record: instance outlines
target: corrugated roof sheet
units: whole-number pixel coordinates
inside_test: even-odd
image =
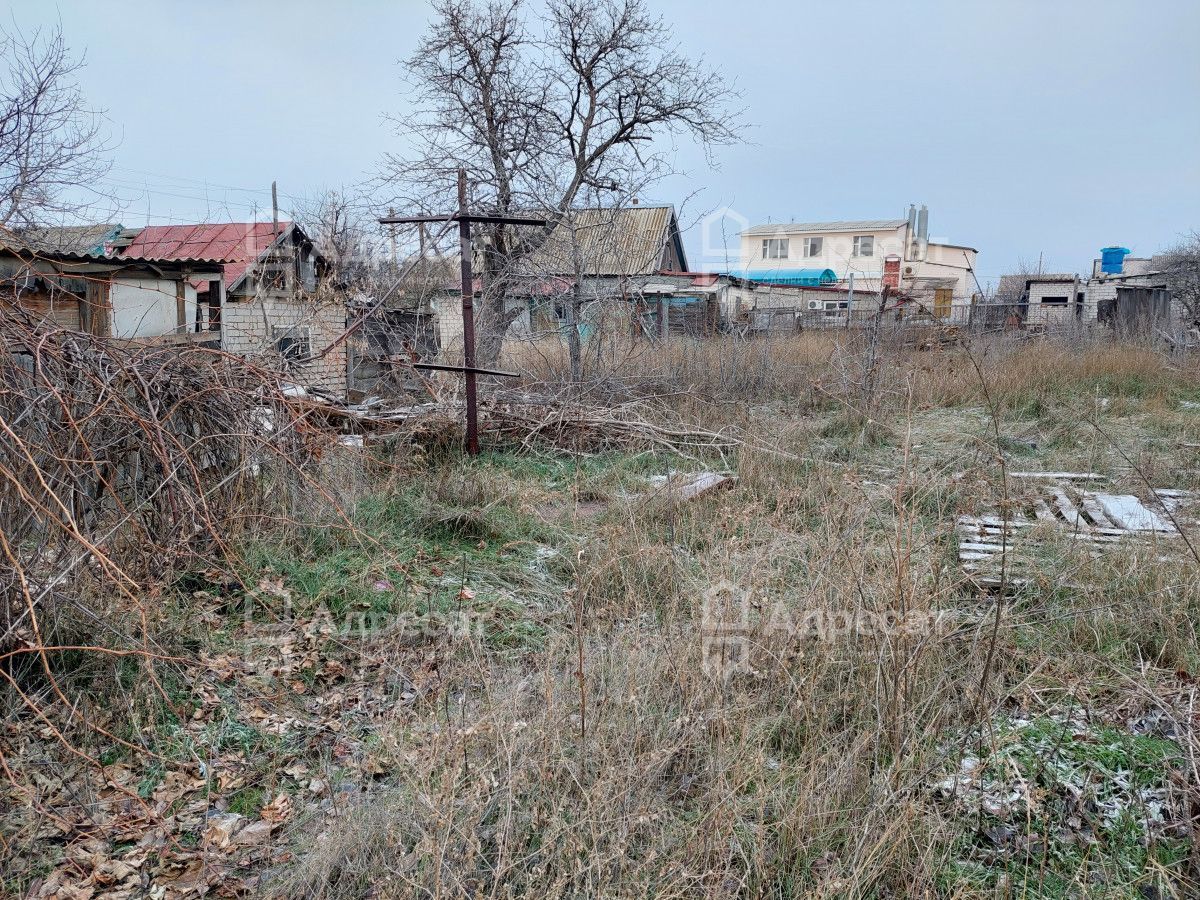
[[[56,226],[23,228],[13,233],[18,240],[30,249],[40,252],[95,256],[99,257],[105,255],[105,246],[121,229],[120,224],[110,223],[76,226]]]
[[[579,209],[571,211],[553,230],[543,246],[523,260],[522,267],[528,275],[574,275],[577,260],[585,276],[625,276],[653,274],[660,269],[664,251],[670,242],[678,240],[678,228],[673,207],[632,206],[628,207]]]
[[[906,225],[907,219],[890,219],[888,220],[842,220],[826,222],[790,223],[777,223],[754,226],[742,233],[749,235],[767,235],[812,232],[865,232],[894,229]]]
[[[184,261],[205,259],[225,261],[224,270],[226,290],[234,288],[241,280],[250,266],[282,235],[292,226],[292,222],[280,222],[277,232],[273,222],[258,223],[239,223],[151,226],[141,229],[127,246],[119,251],[119,256],[125,258],[154,258]]]
[[[0,253],[8,253],[25,260],[35,260],[88,271],[115,271],[124,268],[149,267],[163,269],[178,270],[186,264],[193,264],[205,271],[221,269],[221,260],[202,259],[139,257],[133,258],[117,257],[67,251],[35,248],[20,240],[14,239],[12,232],[0,231]]]

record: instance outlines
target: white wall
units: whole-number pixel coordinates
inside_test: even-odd
[[[906,227],[876,231],[819,233],[805,233],[781,231],[777,234],[741,234],[741,262],[743,270],[828,268],[833,270],[841,280],[851,272],[855,273],[856,281],[873,279],[878,280],[882,275],[885,257],[889,255],[904,255]],[[774,237],[787,238],[790,242],[788,259],[762,258],[762,240]],[[874,251],[871,257],[853,257],[853,240],[856,235],[869,235],[874,237]],[[803,257],[805,237],[822,237],[822,253],[813,257]]]
[[[460,359],[463,352],[463,328],[462,299],[460,294],[443,293],[433,297],[430,304],[436,316],[442,359]],[[526,337],[530,334],[532,325],[528,310],[528,299],[521,297],[508,299],[506,308],[510,311],[518,309],[518,314],[510,325],[506,334],[508,338],[519,337]],[[478,323],[480,304],[485,301],[476,296],[474,303],[476,324]]]
[[[113,336],[119,338],[138,338],[174,334],[177,328],[176,280],[119,276],[112,281],[111,300],[113,315]],[[193,329],[196,313],[196,290],[191,284],[185,284],[185,307],[188,330]]]
[[[267,293],[250,299],[227,300],[222,310],[222,350],[256,358],[271,366],[284,366],[289,380],[305,386],[321,388],[343,397],[347,386],[347,358],[345,340],[325,352],[342,334],[346,326],[346,311],[339,297],[320,301]],[[283,361],[275,350],[276,344],[273,328],[285,328],[296,325],[308,329],[313,359]]]
[[[905,226],[879,231],[818,233],[786,232],[781,224],[779,233],[770,235],[743,233],[741,237],[741,265],[743,270],[829,268],[835,272],[842,284],[854,272],[856,286],[868,291],[878,291],[881,285],[885,259],[888,255],[901,257],[901,288],[905,287],[906,280],[914,278],[951,278],[955,280],[954,296],[961,304],[969,304],[969,299],[978,290],[970,270],[976,266],[977,251],[953,245],[928,242],[926,259],[918,261],[909,260]],[[788,259],[763,259],[762,254],[762,240],[779,236],[790,240]],[[853,238],[860,234],[870,234],[875,238],[873,255],[869,257],[853,257]],[[814,257],[803,257],[805,237],[822,237],[822,254]]]
[[[1049,325],[1075,321],[1075,297],[1077,290],[1077,283],[1069,282],[1035,282],[1030,285],[1027,323]],[[1053,305],[1045,305],[1042,300],[1046,297],[1064,297],[1068,300],[1065,306]]]
[[[901,265],[901,283],[902,289],[910,279],[923,278],[944,278],[955,279],[954,298],[957,305],[969,305],[970,297],[978,291],[972,272],[976,265],[976,250],[929,243],[926,260],[919,261],[903,261]]]

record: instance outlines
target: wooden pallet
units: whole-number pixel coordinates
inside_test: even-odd
[[[959,561],[964,572],[984,583],[996,583],[1002,556],[1007,556],[1008,583],[1018,584],[1028,581],[1038,543],[1035,528],[1052,528],[1057,535],[1083,544],[1093,559],[1121,542],[1178,537],[1178,531],[1172,519],[1174,512],[1195,497],[1193,493],[1169,489],[1156,490],[1152,501],[1144,503],[1134,496],[1079,490],[1070,485],[1051,484],[1030,510],[1006,520],[994,515],[959,517],[956,524]]]

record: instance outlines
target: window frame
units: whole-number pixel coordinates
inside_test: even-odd
[[[803,258],[807,259],[820,257],[823,253],[823,236],[804,237],[802,248]],[[815,252],[813,252],[814,243],[816,248]]]
[[[282,326],[271,326],[271,338],[276,351],[282,359],[289,363],[297,363],[309,361],[312,357],[312,331],[311,326],[299,324]]]
[[[790,238],[762,238],[762,259],[786,259],[790,258]]]
[[[874,258],[874,234],[867,234],[865,235],[853,235],[852,256],[856,258]],[[868,246],[868,252],[862,252],[864,240]]]

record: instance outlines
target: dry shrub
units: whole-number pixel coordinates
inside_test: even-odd
[[[0,354],[0,539],[6,570],[0,581],[1,671],[17,693],[20,673],[35,665],[50,687],[50,703],[76,711],[57,682],[89,649],[104,659],[132,655],[149,662],[173,649],[159,645],[155,636],[168,604],[162,602],[163,588],[183,572],[224,565],[231,543],[243,529],[327,505],[328,492],[313,479],[318,460],[329,448],[329,439],[282,390],[277,378],[237,358],[205,349],[133,344],[72,333],[41,331],[13,311],[0,320],[0,340],[11,352]],[[21,698],[41,714],[37,698],[21,693]],[[64,644],[84,644],[65,656]]]
[[[579,389],[583,396],[642,396],[672,393],[694,393],[707,398],[719,399],[752,397],[758,399],[805,397],[826,367],[839,338],[816,332],[771,339],[739,340],[727,337],[704,339],[673,337],[663,344],[609,338],[603,357],[585,356],[584,377]],[[554,338],[512,343],[506,350],[506,363],[536,382],[561,383],[569,380],[565,344]]]
[[[585,645],[583,665],[587,688],[584,715],[571,666],[577,651],[568,636],[552,644],[534,669],[516,680],[508,669],[483,667],[470,673],[471,694],[446,726],[383,740],[405,764],[397,771],[399,786],[348,809],[305,842],[311,851],[273,887],[279,897],[358,897],[372,889],[379,896],[615,896],[688,897],[713,893],[728,896],[853,896],[867,884],[930,887],[935,857],[910,854],[911,843],[927,844],[927,825],[911,811],[911,786],[919,772],[920,752],[887,759],[877,741],[879,695],[863,663],[874,651],[814,658],[804,677],[783,667],[721,685],[702,674],[697,631],[629,624]],[[923,728],[911,743],[928,742]]]

